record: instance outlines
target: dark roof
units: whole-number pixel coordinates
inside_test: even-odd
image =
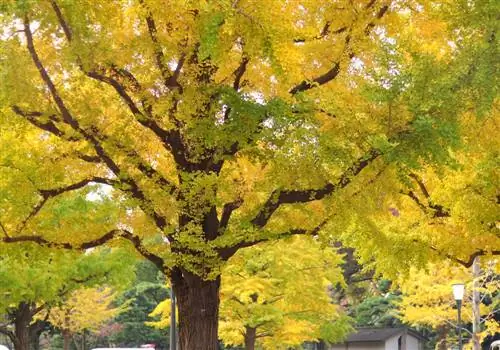
[[[401,333],[407,328],[401,327],[399,328],[358,328],[355,333],[350,334],[345,342],[379,342],[384,341],[391,337]],[[408,333],[420,339],[425,340],[425,337],[414,331],[407,329]]]

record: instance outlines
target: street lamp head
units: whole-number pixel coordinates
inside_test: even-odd
[[[462,301],[464,296],[464,292],[465,286],[463,283],[457,283],[452,285],[454,299],[457,301]]]

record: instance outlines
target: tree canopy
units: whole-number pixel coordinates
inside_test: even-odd
[[[315,234],[328,243],[335,235],[355,245],[366,264],[376,261],[380,268],[394,274],[439,254],[467,263],[475,256],[496,253],[499,239],[493,212],[467,209],[474,199],[498,211],[498,198],[491,184],[498,147],[491,137],[486,141],[487,157],[468,162],[467,138],[471,129],[497,131],[498,48],[495,29],[499,3],[493,0],[461,1],[274,1],[265,4],[255,0],[189,1],[90,1],[50,0],[1,3],[0,92],[0,192],[6,200],[0,204],[2,242],[30,241],[50,247],[85,249],[123,238],[170,277],[179,301],[181,348],[216,349],[220,269],[239,249],[293,235]],[[442,176],[442,166],[466,166],[479,186],[463,182],[468,194]],[[448,236],[438,227],[441,220],[460,221],[458,245],[448,245]],[[455,205],[438,189],[448,186],[463,195],[462,205]],[[436,235],[423,234],[430,224]],[[471,233],[463,225],[477,228]],[[471,245],[467,234],[476,237]]]

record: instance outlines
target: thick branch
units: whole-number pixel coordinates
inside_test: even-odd
[[[144,7],[147,12],[146,17],[146,21],[149,35],[154,47],[154,53],[155,57],[156,65],[160,71],[164,81],[165,86],[172,89],[175,88],[180,88],[180,84],[178,83],[177,79],[180,73],[181,68],[184,62],[185,57],[181,56],[174,75],[171,75],[165,62],[165,57],[160,43],[158,39],[157,33],[157,28],[153,16],[151,12],[147,7],[144,0],[139,0],[140,4]]]
[[[83,188],[84,187],[91,183],[95,183],[104,184],[112,186],[118,184],[119,181],[112,179],[101,177],[96,176],[84,179],[73,184],[57,188],[51,189],[42,189],[37,191],[42,195],[43,198],[49,198],[57,196],[63,193]]]
[[[66,134],[55,125],[54,121],[57,121],[57,117],[55,115],[51,115],[47,116],[49,120],[43,122],[39,119],[45,115],[41,112],[37,111],[23,111],[20,106],[14,105],[12,108],[13,112],[20,116],[24,118],[32,124],[40,129],[41,129],[61,138],[65,138]],[[70,141],[77,141],[77,138],[66,138]]]
[[[173,73],[171,78],[173,82],[175,82],[179,88],[182,93],[182,88],[178,82],[178,79],[180,75],[182,68],[186,60],[186,54],[184,53],[182,53],[177,64],[176,68]]]
[[[104,149],[100,141],[92,134],[81,128],[78,122],[71,114],[64,103],[50,77],[41,62],[33,44],[33,37],[29,25],[29,21],[25,17],[24,25],[24,29],[26,36],[28,50],[36,67],[39,71],[43,81],[47,86],[53,98],[61,112],[64,121],[87,140],[88,142],[92,144],[97,154],[114,174],[119,178],[123,176],[119,167],[107,153]],[[126,179],[122,181],[129,186],[129,190],[133,197],[139,200],[141,209],[153,217],[158,227],[163,230],[166,226],[166,219],[156,212],[151,201],[147,199],[145,195],[139,187],[136,182],[125,175]],[[93,132],[97,133],[96,128],[92,128]]]
[[[70,42],[72,39],[72,33],[71,29],[68,25],[64,18],[60,9],[55,0],[50,0],[51,4],[62,27],[66,37]]]
[[[328,217],[327,219],[320,223],[319,225],[312,229],[295,228],[285,232],[274,235],[258,238],[253,239],[248,241],[244,241],[237,243],[231,247],[221,248],[219,251],[219,255],[223,260],[227,260],[232,256],[240,249],[253,246],[260,243],[277,240],[297,235],[303,235],[316,236],[328,221]]]
[[[102,236],[96,239],[81,243],[58,242],[50,241],[39,235],[24,235],[13,237],[9,237],[5,236],[0,238],[0,242],[7,243],[31,242],[39,245],[53,248],[75,250],[84,250],[102,245],[116,238],[124,238],[132,243],[137,251],[145,258],[152,262],[165,273],[168,269],[162,258],[148,251],[144,246],[140,238],[127,230],[121,229],[113,229]]]
[[[302,92],[324,84],[329,82],[336,78],[340,71],[340,62],[336,62],[330,70],[323,74],[318,77],[311,80],[304,80],[290,90],[290,94],[294,95],[300,92]]]
[[[324,187],[318,189],[300,190],[278,190],[274,191],[256,216],[250,221],[253,225],[261,228],[265,226],[272,215],[282,204],[302,203],[306,203],[311,201],[323,199],[325,197],[334,193],[339,190],[344,188],[351,182],[353,177],[357,175],[366,167],[379,157],[381,153],[375,150],[371,150],[367,156],[360,158],[342,174],[335,184],[331,183],[327,183]]]
[[[237,209],[243,204],[243,200],[242,199],[238,199],[234,201],[224,204],[223,208],[219,225],[219,231],[224,230],[226,229],[233,211]]]
[[[473,264],[474,261],[476,257],[490,255],[496,256],[500,255],[500,250],[493,250],[489,251],[482,249],[478,250],[467,257],[469,258],[465,259],[467,260],[461,259],[453,255],[446,253],[444,253],[439,249],[433,246],[430,246],[430,250],[431,249],[451,260],[454,261],[467,268],[470,268]]]
[[[40,74],[42,79],[46,85],[53,99],[60,111],[64,121],[65,122],[70,125],[76,130],[81,130],[80,126],[77,120],[73,118],[59,94],[55,86],[43,65],[35,49],[34,45],[33,38],[28,18],[26,17],[24,21],[24,31],[26,38],[28,51],[29,51],[31,58]]]
[[[242,60],[240,64],[236,70],[234,72],[235,79],[233,85],[233,87],[237,92],[240,88],[241,84],[241,80],[246,70],[247,65],[249,62],[249,57],[245,55],[243,55]]]

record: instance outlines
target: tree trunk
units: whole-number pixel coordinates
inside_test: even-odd
[[[472,311],[473,319],[472,326],[473,324],[472,346],[473,350],[480,350],[480,345],[478,333],[480,332],[480,305],[479,280],[481,274],[479,257],[475,257],[472,267],[473,282],[472,299]]]
[[[179,317],[179,350],[218,350],[218,320],[220,277],[213,280],[205,281],[200,277],[189,272],[177,270],[172,279],[174,291],[176,295]]]
[[[40,337],[41,335],[48,325],[49,324],[45,321],[41,320],[38,320],[33,323],[31,323],[29,327],[30,349],[33,350],[39,350],[40,348]]]
[[[438,333],[437,336],[436,349],[439,350],[447,350],[448,348],[447,340],[448,332],[448,327],[446,326],[442,326],[438,328],[437,333]]]
[[[82,347],[81,338],[78,337],[77,334],[72,334],[72,341],[76,349],[77,350],[82,350]]]
[[[244,336],[245,344],[245,350],[253,350],[255,349],[256,337],[256,328],[254,327],[245,326],[245,338]]]
[[[70,344],[72,339],[71,334],[69,330],[66,329],[62,331],[63,339],[63,349],[65,350],[69,350],[70,348]]]
[[[29,350],[30,337],[29,330],[29,326],[32,320],[31,307],[30,303],[21,302],[19,305],[14,315],[15,337],[13,340],[14,350]]]

